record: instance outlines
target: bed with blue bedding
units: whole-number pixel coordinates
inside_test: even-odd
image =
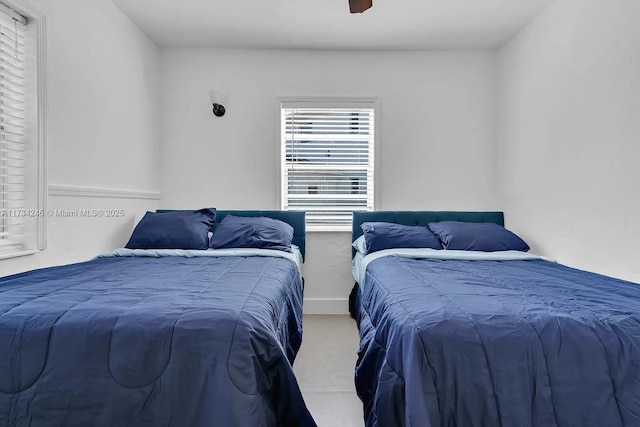
[[[359,283],[354,287],[351,310],[359,325],[361,341],[356,369],[356,387],[364,406],[366,426],[519,426],[576,426],[611,427],[640,425],[640,285],[570,268],[523,252],[482,253],[429,249],[387,249],[363,256],[357,254],[353,272]],[[414,225],[446,220],[502,223],[502,213],[417,212],[354,214],[354,240],[362,234],[359,225],[366,221],[386,221]]]
[[[299,267],[303,254],[295,250],[291,253],[266,249],[160,250],[121,249],[87,262],[36,270],[0,279],[0,426],[316,426],[302,398],[291,366],[302,340],[302,301],[303,285]],[[297,244],[304,249],[304,213],[291,213],[285,216],[280,218],[295,225]]]

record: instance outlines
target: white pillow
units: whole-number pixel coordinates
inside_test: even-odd
[[[367,253],[366,243],[364,235],[363,235],[359,237],[352,243],[352,247],[354,248],[363,255],[366,255]]]

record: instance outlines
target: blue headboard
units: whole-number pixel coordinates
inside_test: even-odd
[[[306,228],[305,227],[305,212],[301,211],[289,211],[267,210],[217,210],[216,215],[215,224],[219,223],[225,216],[230,215],[248,217],[252,217],[265,216],[283,221],[291,225],[294,230],[294,234],[292,243],[299,247],[304,260],[305,254]],[[167,212],[172,210],[164,209],[160,209],[156,212]]]
[[[363,234],[360,225],[365,222],[374,221],[396,223],[406,225],[412,225],[427,226],[429,222],[450,221],[473,222],[477,223],[484,222],[489,222],[504,226],[504,216],[503,212],[474,212],[452,211],[383,211],[363,212],[353,211],[352,236],[352,242]],[[354,249],[351,256],[355,255]]]

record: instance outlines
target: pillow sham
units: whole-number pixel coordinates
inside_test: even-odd
[[[136,226],[128,242],[125,247],[131,249],[207,249],[209,241],[208,232],[214,223],[216,212],[215,207],[196,211],[152,212],[147,212]]]
[[[493,223],[475,223],[451,221],[438,222],[428,223],[429,227],[441,241],[445,249],[452,250],[460,250],[483,251],[487,252],[513,250],[527,252],[530,248],[526,242],[518,236],[500,225]]]
[[[222,220],[215,228],[210,243],[210,247],[215,249],[232,248],[254,248],[271,249],[291,252],[291,247],[293,236],[293,227],[286,222],[271,218],[265,217],[243,217],[227,215]]]
[[[361,226],[363,231],[366,245],[366,253],[374,252],[385,249],[400,248],[425,248],[442,249],[442,245],[435,235],[427,227],[419,226],[411,226],[393,223],[383,222],[364,222]]]

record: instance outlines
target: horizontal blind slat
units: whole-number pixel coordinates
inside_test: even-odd
[[[3,105],[1,108],[0,106],[0,120],[18,121],[20,120],[24,121],[26,117],[24,117],[16,111],[12,109],[5,109]]]
[[[0,239],[0,245],[18,244],[19,243],[21,239],[20,238],[24,233],[15,232],[11,231],[13,232],[0,232],[0,237],[3,239]]]
[[[24,113],[25,111],[23,102],[19,101],[16,101],[5,99],[0,98],[0,107],[4,109],[9,110],[20,113]]]
[[[4,79],[1,79],[0,87],[4,90],[14,94],[25,95],[25,89],[24,84],[7,80],[7,79],[2,78]]]
[[[17,92],[23,93],[25,92],[24,85],[25,77],[17,75],[13,73],[8,72],[0,71],[0,78],[2,82],[2,86],[7,87],[15,87]]]
[[[25,78],[25,70],[14,69],[16,67],[7,67],[5,62],[0,61],[0,76],[8,79],[12,81],[19,81]]]
[[[14,33],[15,32],[11,31],[6,33],[4,31],[0,36],[0,43],[3,43],[11,47],[15,47],[15,40]],[[23,55],[26,51],[26,45],[25,43],[26,33],[19,31],[18,42],[18,51]]]
[[[10,103],[17,104],[23,104],[24,102],[24,95],[20,94],[16,94],[12,92],[8,91],[7,91],[3,88],[0,87],[0,98],[2,101],[6,101]]]
[[[13,136],[20,137],[24,136],[24,131],[23,129],[15,128],[15,129],[9,125],[4,125],[4,129],[0,129],[0,132],[8,136]]]
[[[25,152],[26,150],[25,144],[23,143],[11,141],[4,139],[5,140],[0,140],[0,148],[3,148],[8,150]]]
[[[24,59],[25,55],[20,55],[16,58],[13,52],[0,45],[0,62],[2,66],[10,69],[13,74],[20,75],[25,72],[26,66]]]

